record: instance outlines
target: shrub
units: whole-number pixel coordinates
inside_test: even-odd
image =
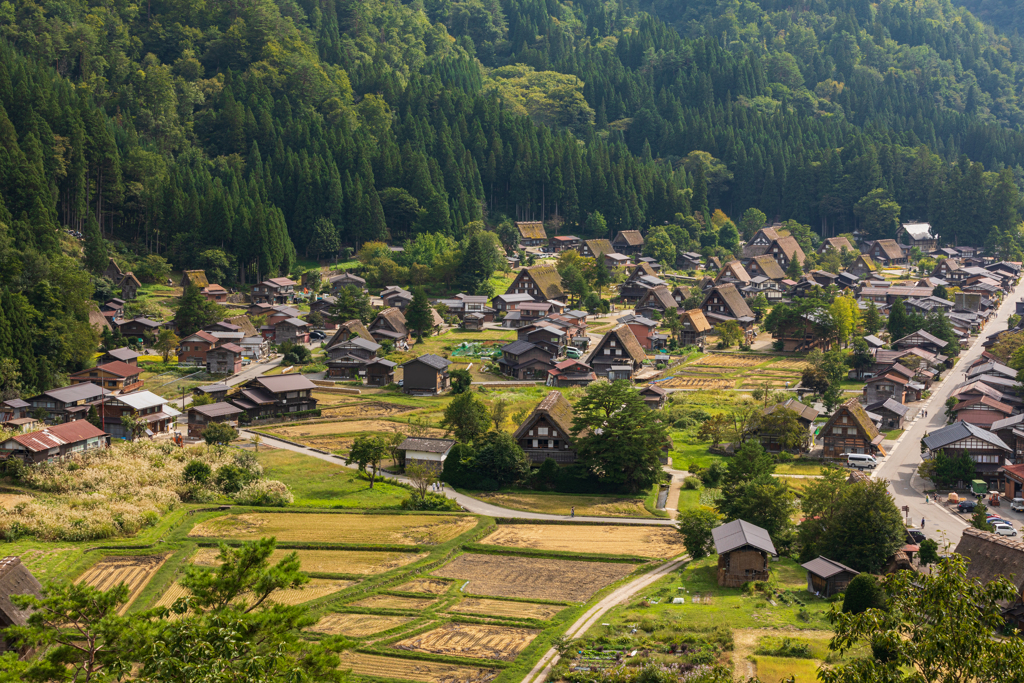
[[[241,505],[276,507],[283,507],[294,502],[294,497],[285,484],[276,480],[258,480],[248,484],[234,496],[234,500]]]
[[[462,511],[456,500],[452,499],[440,494],[431,493],[427,493],[422,500],[417,496],[413,495],[403,500],[400,505],[401,509],[407,510],[430,511]]]
[[[688,490],[695,490],[701,488],[702,483],[698,477],[691,476],[684,479],[682,484],[682,488]]]
[[[856,576],[847,587],[842,609],[844,613],[858,614],[872,608],[881,609],[885,606],[883,592],[874,576],[862,573]]]
[[[216,474],[215,481],[219,489],[227,494],[236,494],[256,478],[252,472],[235,464],[227,464],[218,469]]]
[[[185,467],[183,471],[183,477],[186,482],[194,483],[205,485],[210,478],[212,473],[210,465],[205,462],[198,460],[191,460]]]
[[[813,658],[809,644],[799,642],[789,638],[783,637],[780,641],[774,638],[765,638],[763,642],[755,649],[755,654],[760,655],[780,657],[799,658]]]

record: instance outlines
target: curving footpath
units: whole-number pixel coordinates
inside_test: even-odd
[[[567,629],[564,635],[568,638],[579,637],[595,624],[611,608],[626,601],[638,592],[682,565],[689,557],[685,557],[669,562],[623,586],[615,590],[592,607]],[[522,683],[542,683],[546,681],[552,670],[559,660],[559,654],[553,648],[548,650],[540,660],[524,679]]]
[[[575,523],[582,522],[592,522],[610,524],[660,525],[671,526],[676,523],[670,519],[590,517],[584,516],[571,517],[564,515],[555,515],[514,510],[490,504],[446,488],[443,493],[448,497],[454,499],[468,512],[494,517],[506,518],[545,520]],[[260,444],[285,449],[301,454],[317,458],[336,465],[340,464],[355,469],[355,465],[346,465],[343,460],[333,455],[288,441],[260,434]],[[407,484],[411,483],[409,479],[400,475],[383,475],[384,481],[392,480]],[[256,433],[242,429],[239,434],[250,438]]]

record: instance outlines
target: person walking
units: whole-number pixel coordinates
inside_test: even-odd
[[[571,508],[571,512],[570,517],[573,518],[574,518],[575,514],[575,508],[573,505]]]
[[[924,529],[925,527],[925,518],[922,518],[921,528]]]

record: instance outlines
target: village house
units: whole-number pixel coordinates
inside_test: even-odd
[[[17,458],[27,465],[45,462],[53,464],[65,461],[69,457],[95,450],[109,447],[110,436],[84,419],[72,422],[49,426],[42,430],[16,435],[0,443],[0,459]]]
[[[939,261],[932,273],[933,277],[939,278],[953,284],[959,283],[966,279],[967,273],[958,259],[947,258]]]
[[[306,376],[298,373],[258,377],[245,383],[239,392],[229,400],[232,404],[244,410],[251,420],[263,419],[316,410],[318,401],[312,394],[316,387]]]
[[[901,404],[907,402],[907,389],[911,380],[897,372],[891,370],[867,379],[862,391],[866,404],[873,404],[891,399]]]
[[[604,377],[611,381],[623,379],[632,381],[636,372],[640,370],[646,359],[646,354],[628,325],[618,324],[603,336],[597,344],[586,361],[594,370],[598,377]]]
[[[494,296],[491,301],[492,308],[499,312],[510,312],[518,310],[519,306],[528,302],[532,303],[536,301],[532,295],[525,293],[507,293]]]
[[[0,423],[6,423],[12,420],[17,420],[29,418],[29,412],[31,404],[21,399],[15,398],[3,401],[0,405]]]
[[[693,288],[686,286],[676,286],[671,293],[673,300],[675,300],[679,309],[683,308],[685,302],[690,298],[693,291]]]
[[[192,388],[192,392],[194,396],[209,396],[215,402],[224,400],[232,387],[222,382],[213,384],[201,385]]]
[[[450,361],[434,354],[426,354],[406,362],[400,366],[403,371],[403,392],[409,394],[428,394],[437,395],[445,392],[450,389],[450,378],[448,368]]]
[[[578,246],[579,254],[586,258],[599,258],[603,259],[605,255],[615,253],[615,250],[610,241],[605,239],[582,240]]]
[[[712,325],[731,320],[735,321],[745,330],[751,330],[755,321],[755,316],[735,286],[729,283],[716,286],[708,291],[701,305],[705,317]]]
[[[118,361],[108,363],[69,374],[68,379],[72,386],[79,384],[92,384],[100,386],[115,394],[122,393],[128,393],[142,388],[143,383],[140,379],[141,370],[136,366]]]
[[[902,223],[896,232],[896,241],[909,247],[917,247],[924,253],[929,253],[937,248],[938,244],[938,238],[932,233],[932,227],[929,223],[921,222],[916,222],[912,223]]]
[[[179,364],[188,364],[205,365],[207,353],[219,343],[219,339],[211,333],[202,330],[188,336],[181,340],[178,350],[178,360]]]
[[[200,290],[210,284],[204,270],[184,270],[179,285],[184,290],[190,286],[196,287]]]
[[[522,247],[534,247],[543,246],[547,241],[547,236],[542,221],[521,221],[514,223],[519,233],[519,245]]]
[[[862,244],[861,251],[865,254],[869,255],[874,261],[885,266],[905,265],[907,262],[907,257],[902,248],[895,240],[891,239],[878,240],[868,241]]]
[[[846,460],[846,454],[885,454],[879,447],[884,438],[856,398],[851,398],[836,410],[820,431],[823,442],[822,458],[833,460]]]
[[[204,297],[206,300],[217,303],[224,303],[227,301],[229,294],[225,288],[218,284],[211,284],[200,290],[200,295]]]
[[[668,393],[666,390],[655,384],[644,386],[639,392],[647,407],[652,410],[659,410],[663,408],[666,402]]]
[[[325,330],[332,330],[336,328],[336,324],[333,318],[332,311],[337,302],[337,297],[329,295],[320,295],[318,298],[310,303],[310,313],[307,317],[307,323],[310,316],[315,313],[320,316],[322,323],[321,328]]]
[[[385,307],[394,307],[404,312],[412,301],[414,295],[409,291],[397,286],[389,286],[378,294]]]
[[[206,355],[206,362],[207,372],[211,374],[219,374],[234,375],[242,370],[245,351],[241,346],[228,342],[208,351]]]
[[[796,239],[791,234],[774,240],[764,251],[764,255],[768,255],[772,257],[784,271],[788,269],[790,264],[793,260],[797,260],[802,265],[806,260],[806,256]]]
[[[354,287],[360,291],[367,292],[366,280],[349,272],[343,273],[331,276],[328,280],[332,295],[336,296],[341,293],[342,289],[346,287]]]
[[[472,319],[482,322],[490,322],[494,320],[495,309],[489,306],[487,297],[482,295],[473,295],[461,293],[450,299],[439,300],[438,305],[444,304],[450,314],[465,322],[469,316],[477,316]]]
[[[860,572],[822,556],[815,559],[800,566],[807,570],[807,590],[819,597],[828,598],[834,595],[845,592],[850,582]]]
[[[431,470],[435,473],[440,473],[451,450],[457,442],[450,439],[445,439],[422,437],[408,437],[398,446],[399,450],[404,451],[406,467],[411,464],[423,466]]]
[[[554,387],[587,386],[598,378],[590,366],[580,360],[568,359],[555,364],[549,374],[546,385]]]
[[[542,323],[521,328],[517,332],[517,340],[528,342],[542,348],[552,360],[563,355],[569,342],[569,332],[559,327]]]
[[[667,286],[660,285],[646,291],[634,308],[637,315],[651,318],[655,315],[661,316],[676,315],[679,305],[672,296]]]
[[[862,279],[867,278],[878,271],[878,266],[870,256],[862,253],[858,255],[851,265],[845,271]]]
[[[501,348],[502,356],[498,361],[498,366],[503,374],[518,380],[546,380],[550,370],[554,367],[551,354],[548,350],[530,342],[517,340],[506,345]]]
[[[336,344],[327,349],[327,379],[359,379],[364,372],[367,364],[376,358],[378,351],[382,348],[381,345],[358,336],[353,336],[347,340]]]
[[[118,328],[123,336],[144,341],[145,337],[156,334],[162,326],[160,323],[141,316],[132,319],[118,323]]]
[[[1014,585],[1017,594],[1015,599],[1001,605],[1001,614],[1007,629],[1024,630],[1024,601],[1022,597],[1024,589],[1024,541],[1005,537],[991,532],[980,530],[968,525],[964,530],[954,552],[968,560],[966,579],[982,585],[986,585],[1000,578],[1008,580]]]
[[[697,309],[683,311],[680,315],[680,330],[679,335],[682,346],[697,346],[703,348],[706,342],[707,334],[712,331],[712,327],[705,316],[702,310]]]
[[[238,344],[243,350],[244,354],[244,358],[254,361],[259,361],[264,359],[269,355],[270,349],[268,340],[261,336],[254,336],[252,337],[243,337]]]
[[[108,263],[103,272],[102,276],[110,280],[115,284],[120,282],[123,278],[124,273],[112,257],[108,259]]]
[[[385,386],[394,383],[394,369],[397,364],[387,359],[378,357],[369,362],[365,367],[365,376],[366,384],[370,386]]]
[[[902,403],[892,398],[887,398],[883,401],[877,402],[867,405],[866,411],[879,416],[881,419],[881,428],[885,430],[891,430],[904,429],[906,416],[909,412],[910,408]]]
[[[862,288],[859,294],[859,299],[874,301],[877,305],[890,306],[898,300],[931,296],[932,288],[913,286],[879,286],[868,284]]]
[[[615,252],[626,256],[640,253],[643,249],[644,239],[639,230],[626,230],[618,232],[611,242]]]
[[[284,305],[291,304],[294,300],[294,289],[297,283],[285,277],[279,277],[266,280],[254,286],[251,292],[251,301],[255,304],[262,303]]]
[[[127,347],[121,347],[107,351],[97,359],[97,365],[102,365],[107,363],[116,361],[125,363],[129,365],[138,366],[138,359],[141,354]]]
[[[581,241],[578,237],[572,236],[556,236],[549,239],[550,248],[553,253],[560,253],[567,250],[577,250],[580,245]]]
[[[30,595],[41,600],[43,596],[42,586],[17,555],[0,558],[0,653],[13,652],[18,658],[27,658],[32,656],[32,646],[7,641],[2,634],[10,627],[26,626],[32,609],[20,609],[11,602],[10,595]]]
[[[833,339],[822,334],[820,322],[824,313],[819,309],[812,309],[805,313],[788,324],[777,328],[772,334],[772,338],[783,343],[782,351],[787,352],[802,352],[817,348],[827,351],[832,347]]]
[[[834,250],[838,252],[847,251],[851,253],[855,250],[853,246],[845,236],[835,237],[825,238],[818,249],[818,254],[823,254],[830,250]]]
[[[369,327],[369,332],[373,340],[379,343],[386,339],[396,343],[407,344],[410,340],[410,333],[406,326],[405,317],[398,308],[388,308],[379,312]]]
[[[551,391],[536,407],[514,433],[514,437],[530,461],[532,465],[542,465],[548,458],[560,465],[570,465],[574,463],[576,454],[572,442],[571,428],[573,417],[572,406],[560,391]]]
[[[745,285],[749,283],[751,279],[751,275],[748,271],[739,261],[734,260],[726,263],[718,273],[714,281],[717,284],[729,282],[739,285]],[[760,270],[758,274],[764,274]]]
[[[954,416],[954,421],[961,421],[990,430],[993,424],[1012,416],[1015,411],[1013,406],[1003,403],[990,396],[983,396],[975,398],[966,398],[959,401],[952,409]]]
[[[567,297],[566,292],[563,290],[561,276],[554,265],[542,265],[522,269],[507,289],[505,294],[528,294],[537,302],[541,302],[551,300],[564,302]]]
[[[688,271],[696,271],[704,269],[703,259],[702,255],[696,252],[682,252],[677,255],[676,263],[680,269]]]
[[[33,414],[42,409],[46,414],[44,419],[48,422],[68,422],[83,419],[87,416],[90,402],[113,393],[91,382],[72,385],[46,391],[27,399],[30,406],[29,414]]]
[[[291,342],[295,344],[309,344],[309,339],[310,327],[309,323],[296,317],[291,317],[279,321],[274,325],[273,338],[274,342],[279,345],[287,342]]]
[[[718,555],[717,581],[720,586],[734,588],[738,588],[749,582],[767,580],[770,574],[768,562],[770,557],[779,556],[767,530],[742,520],[736,520],[713,529],[712,533],[715,550]]]
[[[949,344],[945,341],[940,339],[923,330],[919,330],[892,342],[891,346],[898,349],[920,348],[935,354],[942,353]]]
[[[807,437],[806,443],[803,448],[794,449],[798,452],[806,450],[810,444],[811,428],[820,412],[791,398],[783,402],[766,407],[761,412],[764,417],[780,410],[787,410],[794,413],[799,423],[806,433]],[[778,452],[785,450],[780,443],[780,434],[762,426],[757,432],[756,436],[763,447],[770,452]],[[790,446],[789,450],[794,450]]]
[[[121,297],[126,300],[133,300],[137,298],[138,290],[141,289],[141,283],[136,276],[132,272],[128,272],[123,277],[119,284],[119,288],[121,293]]]
[[[956,456],[966,451],[975,463],[975,473],[973,478],[986,481],[990,490],[998,489],[999,469],[1005,465],[1011,464],[1014,451],[993,432],[966,422],[956,422],[932,432],[922,440],[925,446],[933,455],[943,449],[948,456]]]
[[[125,416],[142,418],[146,425],[145,436],[150,437],[171,432],[175,428],[177,417],[182,413],[168,404],[168,400],[148,391],[139,391],[132,393],[106,397],[91,404],[97,408],[101,429],[113,438],[131,440],[132,436],[122,423]]]
[[[667,286],[667,281],[657,277],[654,269],[648,263],[641,263],[636,265],[626,280],[620,287],[620,298],[625,302],[636,302],[642,299],[646,292],[658,286]]]
[[[617,253],[611,253],[604,256],[606,266],[613,269],[630,265],[631,261],[630,257],[626,255]]]
[[[326,345],[328,349],[335,344],[346,341],[354,336],[360,337],[369,341],[375,341],[369,331],[360,320],[353,319],[340,324],[337,330]]]
[[[223,423],[237,430],[239,416],[244,412],[241,408],[226,402],[218,402],[199,406],[193,406],[188,409],[188,436],[193,439],[202,438],[202,432],[212,423]]]
[[[786,278],[785,273],[776,260],[769,255],[763,255],[752,258],[747,265],[744,272],[748,274],[747,281],[748,282],[757,276],[763,276],[769,280],[777,283]],[[739,262],[733,262],[742,269],[744,266],[739,266]],[[727,267],[733,264],[727,264]]]
[[[627,325],[633,333],[641,347],[648,351],[652,351],[664,349],[667,345],[667,335],[657,333],[658,323],[652,319],[639,315],[627,315],[617,319],[617,322]]]

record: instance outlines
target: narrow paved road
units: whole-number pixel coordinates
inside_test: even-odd
[[[1013,314],[1021,290],[1019,286],[1007,293],[996,315],[968,349],[963,351],[954,367],[945,374],[945,379],[933,388],[932,396],[921,406],[918,416],[899,438],[888,457],[871,475],[876,478],[890,480],[894,498],[899,507],[909,506],[909,520],[919,528],[923,519],[925,523],[924,531],[927,536],[938,541],[941,547],[950,544],[950,551],[955,547],[968,523],[966,519],[950,511],[944,504],[926,503],[923,490],[932,488],[932,483],[917,476],[916,471],[921,462],[920,442],[926,434],[945,426],[945,402],[956,386],[964,380],[964,372],[968,365],[981,356],[984,350],[980,342],[993,333],[1007,328],[1009,316]],[[1018,522],[1024,519],[1024,515],[1010,512],[1008,506],[1000,506],[998,514]],[[923,418],[925,410],[929,415]]]
[[[443,491],[447,497],[455,499],[464,509],[471,513],[497,517],[524,519],[551,520],[569,522],[590,522],[643,525],[673,525],[674,521],[669,519],[596,517],[578,516],[571,518],[567,515],[557,515],[519,511],[489,504],[447,488]],[[261,434],[260,445],[284,449],[326,461],[336,465],[345,465],[344,460],[333,455]],[[386,474],[384,480],[394,480],[408,485],[411,481],[406,477]],[[251,439],[255,433],[244,429],[239,431],[242,437]]]

